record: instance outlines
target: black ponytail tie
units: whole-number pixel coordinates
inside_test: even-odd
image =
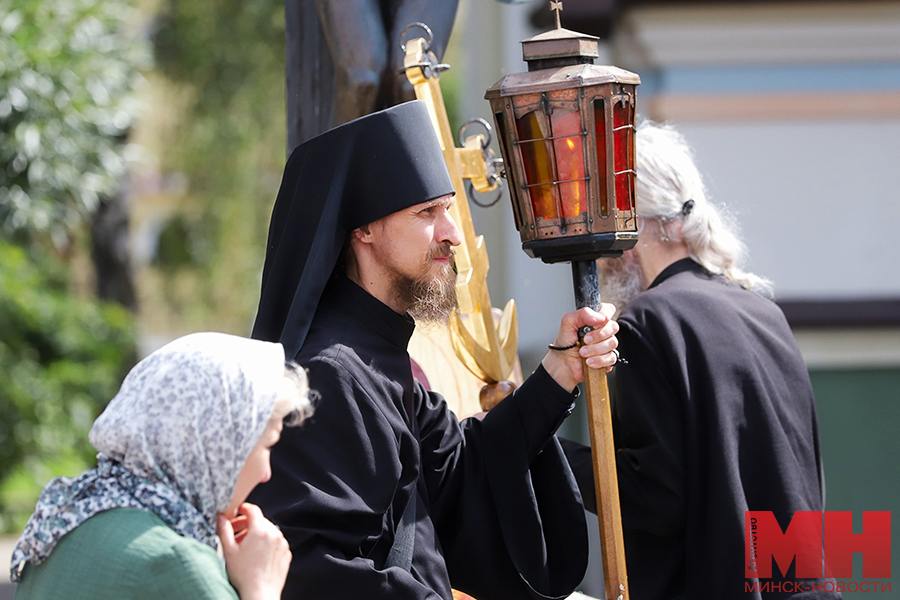
[[[691,212],[695,204],[695,200],[690,199],[684,203],[681,210],[682,218],[686,218]]]

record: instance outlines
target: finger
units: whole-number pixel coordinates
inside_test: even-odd
[[[613,336],[599,342],[581,346],[578,350],[579,355],[584,358],[604,355],[613,352],[618,346],[618,339]]]
[[[250,527],[260,519],[264,518],[261,510],[257,505],[245,502],[240,505],[238,513],[245,516],[247,521],[247,526]]]
[[[586,363],[588,367],[597,369],[614,366],[617,360],[617,357],[613,351],[594,354],[582,357]]]
[[[608,371],[615,366],[615,357],[611,354],[607,354],[599,356],[588,358],[584,360],[588,368],[593,369],[604,369]]]
[[[233,528],[236,533],[247,528],[248,524],[248,518],[244,515],[239,515],[229,520]]]
[[[572,347],[579,342],[579,333],[582,328],[587,327],[588,331],[605,326],[609,320],[606,316],[586,307],[573,312],[567,313],[562,317],[559,331],[556,338],[554,345],[560,348]],[[573,356],[577,353],[573,351],[569,354]]]
[[[599,328],[586,333],[582,341],[583,341],[584,345],[591,345],[601,343],[614,338],[615,334],[619,332],[619,324],[615,321],[609,321],[607,324]]]
[[[235,540],[233,529],[229,520],[219,513],[217,516],[217,534],[222,544],[223,549],[223,553],[228,554],[236,548],[237,544]]]
[[[611,321],[604,326],[587,332],[582,340],[585,346],[588,346],[592,344],[598,344],[614,338],[619,331],[619,324],[614,321]]]
[[[605,324],[608,319],[607,317],[587,307],[583,307],[575,311],[565,314],[561,320],[561,329],[570,330],[577,330],[585,325],[592,327],[599,327]]]
[[[267,539],[271,541],[279,538],[285,539],[279,527],[274,523],[264,516],[261,510],[256,505],[245,503],[241,505],[241,510],[246,514],[248,521],[247,527],[244,531],[244,535],[252,535],[258,539]]]
[[[593,328],[601,327],[607,323],[611,318],[603,312],[603,307],[601,304],[601,311],[599,312],[589,307],[584,307],[575,312],[580,322],[580,325],[587,325]]]
[[[600,312],[602,314],[611,320],[615,314],[616,310],[615,305],[608,303],[601,303]]]

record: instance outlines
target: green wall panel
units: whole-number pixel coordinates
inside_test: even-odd
[[[892,510],[892,573],[893,577],[892,593],[845,593],[845,598],[900,598],[900,522],[900,436],[897,429],[900,424],[900,369],[811,371],[811,376],[817,399],[821,448],[826,478],[826,510],[853,511],[855,533],[862,532],[862,511]],[[854,555],[854,581],[863,581],[861,554]]]

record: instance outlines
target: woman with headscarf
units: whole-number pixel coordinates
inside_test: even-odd
[[[148,356],[131,370],[117,394],[91,428],[90,442],[98,451],[98,466],[73,479],[57,477],[46,486],[12,556],[11,577],[17,583],[16,598],[119,599],[279,599],[292,555],[282,534],[254,505],[243,502],[254,486],[270,477],[269,450],[279,439],[283,421],[298,422],[311,413],[305,372],[285,360],[282,345],[215,333],[201,333],[184,336]],[[222,548],[224,567],[215,550]]]

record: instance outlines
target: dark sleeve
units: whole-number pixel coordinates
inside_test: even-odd
[[[612,411],[618,482],[623,525],[626,529],[639,530],[661,536],[679,535],[685,526],[684,482],[683,417],[679,412],[677,395],[664,372],[664,368],[644,338],[625,322],[620,321],[622,328],[618,334],[620,355],[628,361],[616,367]],[[563,447],[584,499],[586,508],[596,514],[596,500],[590,447],[564,439]]]
[[[470,417],[457,426],[447,425],[453,416],[439,396],[426,393],[420,417],[423,464],[434,516],[453,586],[480,599],[562,598],[569,595],[582,580],[587,564],[587,536],[584,514],[577,488],[553,433],[573,408],[573,395],[560,388],[541,366],[514,394],[503,401],[481,421]],[[461,437],[451,434],[454,426],[461,430]]]
[[[377,404],[342,365],[321,356],[308,364],[309,376],[321,398],[312,417],[300,427],[286,428],[272,452],[272,480],[256,488],[250,498],[280,527],[290,544],[293,558],[283,598],[304,600],[342,598],[438,600],[438,596],[417,581],[405,570],[395,567],[381,569],[370,556],[381,538],[385,519],[389,517],[396,487],[401,477],[398,440]]]
[[[620,352],[629,362],[617,368],[612,409],[620,497],[623,508],[623,527],[642,530],[657,535],[678,535],[684,532],[686,518],[685,508],[684,423],[683,408],[673,382],[675,375],[672,370],[680,370],[679,363],[665,364],[655,351],[658,344],[652,344],[636,329],[625,322],[619,334]]]
[[[591,451],[591,447],[565,438],[560,438],[559,440],[566,459],[573,473],[579,489],[585,509],[594,514],[597,512],[593,466]]]

